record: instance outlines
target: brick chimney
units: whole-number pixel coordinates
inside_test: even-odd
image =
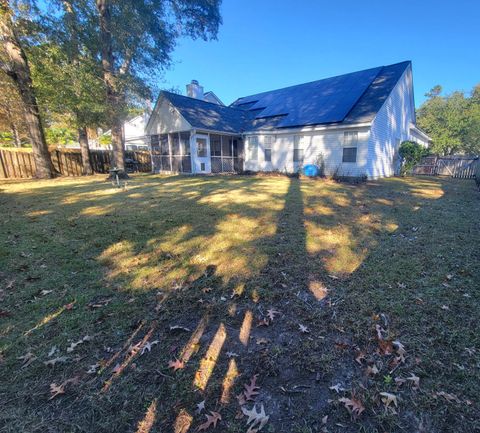
[[[191,83],[186,86],[187,94],[188,97],[190,97],[203,100],[204,98],[204,93],[203,86],[200,86],[197,80],[192,80]]]

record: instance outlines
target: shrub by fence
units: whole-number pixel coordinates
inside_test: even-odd
[[[35,163],[31,149],[0,149],[0,178],[32,178],[35,174]],[[55,149],[50,152],[53,164],[56,171],[60,174],[66,176],[82,176],[82,162],[80,150],[72,149]],[[90,150],[90,157],[92,168],[95,173],[107,173],[111,166],[111,151],[105,150]],[[136,161],[135,168],[141,172],[151,172],[151,157],[149,152],[145,151],[126,151],[126,159],[130,159]]]

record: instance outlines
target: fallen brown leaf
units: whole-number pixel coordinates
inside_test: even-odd
[[[397,396],[391,393],[385,392],[381,392],[380,394],[382,402],[383,402],[386,407],[389,407],[392,402],[396,408],[397,406],[398,408],[398,403]]]
[[[258,321],[257,326],[258,327],[264,326],[268,326],[270,325],[270,321],[268,319],[262,318],[262,319]]]
[[[418,389],[419,387],[420,378],[414,374],[412,373],[411,372],[410,377],[408,377],[405,379],[412,382],[412,388],[414,389]]]
[[[174,371],[185,368],[185,364],[183,360],[176,359],[175,361],[169,361],[168,367],[174,369]]]
[[[360,416],[361,414],[365,409],[365,408],[361,401],[357,399],[352,396],[352,398],[346,398],[344,397],[339,399],[338,401],[344,404],[345,408],[349,411],[349,413],[356,417]]]
[[[441,392],[437,392],[433,395],[444,397],[443,398],[449,402],[452,402],[461,403],[460,399],[454,394],[443,392],[445,391],[439,391]]]
[[[363,362],[366,358],[366,353],[363,351],[358,351],[356,355],[355,360],[359,365],[362,365],[362,360]]]
[[[149,342],[147,341],[142,348],[140,354],[143,355],[148,351],[149,352],[151,352],[151,348],[155,345],[159,343],[159,341],[157,340],[153,340],[155,341]]]
[[[65,394],[65,388],[64,384],[57,385],[56,383],[51,383],[50,386],[50,391],[51,395],[49,399],[50,400],[51,400],[61,394]]]
[[[245,384],[244,386],[245,390],[244,392],[245,400],[248,401],[252,401],[254,400],[254,396],[259,394],[258,390],[261,388],[257,386],[256,381],[258,377],[258,375],[254,375],[251,379],[249,384]]]
[[[373,364],[373,366],[368,366],[366,370],[366,375],[369,376],[373,376],[378,374],[379,372],[379,370],[376,365],[377,364]]]
[[[44,362],[44,365],[49,366],[54,366],[58,363],[63,363],[67,362],[69,358],[65,356],[61,356]]]
[[[310,333],[310,332],[307,326],[305,326],[301,324],[297,325],[299,326],[299,330],[303,333]]]
[[[214,429],[215,428],[218,421],[222,419],[221,415],[217,412],[215,412],[211,411],[210,414],[212,415],[205,415],[207,419],[207,421],[199,426],[196,431],[207,430],[212,424]]]
[[[28,353],[24,355],[17,358],[18,360],[22,360],[22,368],[24,368],[28,367],[31,363],[37,359],[37,358],[32,352],[28,352]]]
[[[267,311],[267,315],[270,320],[271,321],[273,322],[276,315],[280,314],[280,312],[276,310],[272,309],[268,309]]]
[[[248,416],[247,425],[251,424],[250,425],[246,433],[255,433],[261,430],[269,420],[269,416],[266,416],[263,404],[262,403],[260,410],[261,411],[257,411],[255,405],[249,410],[243,407],[241,409],[244,415]]]

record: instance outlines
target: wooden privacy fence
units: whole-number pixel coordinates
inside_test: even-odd
[[[0,149],[0,178],[32,178],[35,174],[35,163],[31,149]],[[82,160],[80,150],[72,149],[56,149],[50,151],[52,162],[56,171],[62,175],[69,176],[82,176]],[[111,166],[111,161],[112,153],[108,150],[90,150],[90,157],[92,168],[95,173],[107,173]],[[151,172],[151,159],[150,152],[146,151],[126,151],[125,156],[127,161],[132,160],[134,164],[126,164],[133,167],[135,171],[144,172]]]
[[[427,157],[422,158],[422,162],[414,167],[412,173],[415,175],[441,175],[450,176],[456,178],[461,178],[468,179],[480,176],[480,161],[479,157],[461,156],[446,156],[442,157],[438,156],[427,156]]]

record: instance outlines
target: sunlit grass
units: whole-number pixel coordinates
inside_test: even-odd
[[[8,432],[55,428],[61,432],[71,425],[83,431],[195,431],[210,411],[220,411],[223,418],[218,430],[245,431],[244,420],[236,420],[236,396],[253,374],[260,373],[261,395],[268,415],[274,404],[286,412],[283,428],[272,412],[271,430],[304,431],[290,424],[287,399],[292,399],[292,409],[312,426],[327,413],[308,407],[332,397],[321,390],[345,377],[351,378],[353,364],[361,377],[359,397],[364,398],[375,378],[366,379],[351,350],[340,351],[332,342],[347,341],[362,350],[372,345],[372,316],[387,320],[393,335],[405,344],[411,361],[418,355],[420,362],[411,370],[422,376],[420,392],[410,396],[403,387],[400,414],[425,412],[441,418],[440,402],[429,399],[436,388],[472,397],[474,384],[465,348],[478,347],[478,337],[470,328],[478,322],[476,283],[478,279],[478,192],[469,189],[467,182],[445,179],[386,179],[355,186],[328,181],[277,177],[230,176],[192,177],[134,175],[125,190],[114,187],[102,177],[0,183],[0,296],[2,300],[0,330],[0,377],[3,387],[0,399]],[[374,394],[367,408],[368,427],[392,432]],[[78,375],[82,382],[48,403],[50,385]],[[345,425],[351,421],[342,407],[326,404],[335,420]],[[157,340],[151,351],[131,353],[132,345]],[[94,339],[67,353],[66,348],[86,334]],[[65,354],[69,359],[49,368],[43,362]],[[37,360],[22,369],[22,357],[31,352]],[[270,323],[263,322],[270,307],[279,312]],[[177,371],[168,367],[173,359],[183,363]],[[203,399],[207,403],[201,414],[195,409]],[[306,335],[298,331],[299,323],[309,327]],[[377,377],[383,392],[390,386]],[[310,388],[295,389],[304,379]],[[97,363],[95,374],[85,373]],[[318,389],[310,400],[304,396]],[[451,367],[454,362],[466,370]]]

